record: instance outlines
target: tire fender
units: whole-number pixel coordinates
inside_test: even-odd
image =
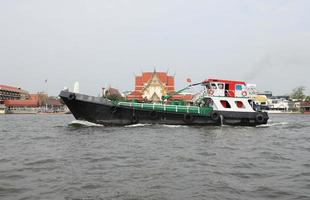
[[[153,120],[158,119],[159,116],[157,112],[153,110],[153,112],[152,110],[149,114],[149,117]]]
[[[255,121],[259,124],[260,124],[264,123],[265,119],[264,115],[262,113],[258,113],[255,117]]]
[[[76,97],[74,93],[71,93],[70,95],[69,93],[68,100],[72,101],[73,99],[74,101]]]
[[[194,121],[194,119],[193,115],[189,114],[184,114],[183,119],[185,123],[190,124]]]
[[[210,116],[211,120],[215,121],[219,121],[220,117],[220,114],[218,112],[214,111],[213,110],[210,114]]]

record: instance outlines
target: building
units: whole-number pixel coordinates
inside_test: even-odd
[[[170,94],[174,94],[175,93],[174,82],[174,76],[170,76],[165,72],[159,72],[153,71],[155,72],[143,72],[141,76],[136,76],[135,79],[135,90],[128,95],[127,98],[129,100],[134,100],[148,102],[159,102],[161,101],[163,96]],[[184,95],[186,94],[176,94],[171,97],[171,100],[182,100],[189,101],[193,98],[191,94]]]
[[[2,103],[3,105],[4,100],[14,100],[25,99],[27,98],[29,94],[26,90],[22,90],[21,88],[15,87],[4,85],[0,85],[0,103]]]
[[[270,110],[285,111],[287,112],[288,111],[290,107],[289,102],[289,100],[285,98],[279,98],[281,97],[277,98],[275,97],[267,100],[267,104]]]
[[[36,113],[38,110],[40,99],[38,94],[28,94],[26,98],[27,99],[16,99],[4,100],[4,105],[7,107],[8,113]]]
[[[63,104],[61,103],[59,98],[52,97],[48,97],[45,107],[43,104],[40,108],[40,112],[53,113],[57,113],[66,111],[65,110],[65,108]]]
[[[45,93],[29,94],[29,92],[16,87],[4,85],[0,85],[0,113],[27,113],[50,112],[64,112],[64,106],[59,99],[55,98],[49,98],[47,94]]]
[[[4,108],[5,106],[5,112],[7,113],[11,113],[16,111],[27,112],[34,112],[34,108],[38,106],[38,99],[36,95],[33,95],[29,94],[29,92],[18,87],[16,87],[5,85],[0,85],[0,103]]]
[[[306,114],[310,114],[310,101],[304,101],[303,103],[302,101],[300,107],[302,112]]]

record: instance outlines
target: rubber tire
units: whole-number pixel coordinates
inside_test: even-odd
[[[220,114],[218,112],[214,111],[212,111],[210,115],[211,120],[215,121],[215,122],[219,121],[220,117]]]
[[[68,100],[72,101],[73,99],[74,101],[76,97],[74,93],[71,93],[70,95],[69,93]]]
[[[255,117],[255,120],[257,124],[263,124],[265,120],[264,115],[262,113],[258,113]]]
[[[153,120],[158,119],[159,116],[157,112],[156,111],[152,111],[149,113],[149,117]]]
[[[186,124],[190,124],[194,121],[194,117],[190,114],[184,114],[183,119]]]

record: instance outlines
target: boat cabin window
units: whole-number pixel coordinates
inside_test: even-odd
[[[229,84],[225,84],[225,96],[229,96],[230,95],[229,90]]]
[[[224,84],[223,83],[219,83],[218,86],[219,89],[222,90],[224,89]]]
[[[235,89],[238,90],[242,90],[242,85],[237,85],[239,84],[235,85]]]
[[[231,106],[228,101],[224,100],[222,100],[220,101],[223,107],[226,108],[231,108]]]
[[[237,107],[240,108],[245,108],[245,107],[242,101],[235,101]]]
[[[213,89],[217,89],[216,83],[211,83],[211,88]]]

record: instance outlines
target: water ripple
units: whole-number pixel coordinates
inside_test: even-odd
[[[102,199],[106,200],[153,199],[191,199],[195,200],[208,199],[310,199],[310,169],[309,144],[310,140],[309,129],[309,117],[302,115],[271,115],[271,122],[265,126],[253,127],[233,127],[229,126],[213,127],[199,127],[156,125],[140,125],[121,127],[106,127],[74,120],[71,115],[44,116],[30,115],[7,115],[5,120],[0,118],[0,126],[2,131],[0,135],[1,156],[0,161],[0,199],[66,199],[71,200]]]

